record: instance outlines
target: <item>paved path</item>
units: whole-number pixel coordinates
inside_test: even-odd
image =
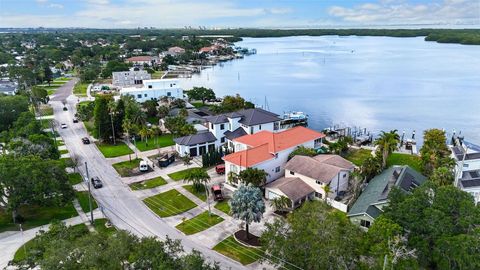
[[[79,80],[78,78],[72,78],[72,79],[68,81],[57,89],[50,99],[52,101],[63,101],[67,99],[71,94],[74,86]]]

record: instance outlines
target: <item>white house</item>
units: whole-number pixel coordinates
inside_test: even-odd
[[[283,176],[285,172],[285,166],[288,159],[288,155],[298,147],[302,146],[310,148],[318,148],[322,146],[322,140],[325,136],[325,134],[300,126],[279,132],[263,131],[233,139],[234,147],[235,152],[224,157],[226,171],[227,183],[235,187],[239,184],[235,179],[229,179],[230,173],[238,174],[242,170],[249,168],[256,168],[264,170],[268,175],[266,181],[267,184]]]
[[[451,146],[452,153],[452,157],[456,160],[456,165],[454,170],[455,176],[455,186],[466,192],[470,193],[474,198],[476,205],[480,200],[480,146],[475,145],[462,140],[456,139],[455,146]]]
[[[140,70],[133,68],[132,68],[128,71],[112,72],[112,82],[113,86],[118,87],[125,87],[139,85],[143,84],[144,80],[149,80],[151,79],[151,75],[145,70]]]
[[[18,89],[18,87],[16,83],[8,80],[2,80],[4,79],[0,80],[0,94],[11,95],[15,95]]]
[[[140,65],[155,66],[161,64],[161,59],[157,56],[135,56],[126,59],[125,62],[134,64],[135,65]]]
[[[312,157],[296,155],[285,164],[285,176],[266,185],[265,197],[271,200],[281,196],[287,196],[292,202],[292,208],[298,207],[305,199],[311,199],[315,197],[319,199],[326,199],[327,203],[344,212],[347,212],[347,205],[334,199],[341,198],[348,188],[348,181],[350,174],[354,169],[354,165],[347,160],[337,155],[319,155]],[[325,193],[326,185],[330,188],[329,194]]]
[[[148,100],[157,100],[164,96],[175,98],[183,98],[183,89],[180,87],[179,80],[175,79],[154,79],[152,80],[143,80],[143,87],[125,87],[120,90],[120,95],[130,95],[134,97],[137,102],[144,102]]]
[[[243,136],[256,133],[260,131],[266,131],[275,132],[279,131],[279,124],[281,119],[275,114],[259,108],[251,108],[230,113],[204,117],[205,125],[208,129],[208,132],[212,134],[207,137],[203,134],[197,137],[209,141],[205,141],[202,143],[210,143],[211,136],[215,137],[215,148],[218,148],[223,145],[227,145],[232,151],[234,148],[233,139]],[[190,146],[185,144],[190,141],[182,138],[176,138],[176,144],[177,151],[182,157],[186,152],[192,156],[200,155],[201,151],[197,151],[194,146],[190,152]]]

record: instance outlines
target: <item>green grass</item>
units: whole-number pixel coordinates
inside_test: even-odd
[[[69,153],[70,152],[66,149],[61,149],[63,150],[59,150],[59,151],[61,155]]]
[[[89,135],[93,137],[93,138],[97,138],[94,135],[93,131],[94,129],[94,125],[93,120],[89,120],[91,121],[83,121],[83,123]]]
[[[68,174],[68,178],[69,182],[71,185],[75,185],[81,183],[83,180],[83,178],[81,174],[79,173],[70,173],[72,174]]]
[[[65,145],[64,141],[62,140],[57,140],[57,146],[61,146]]]
[[[195,168],[191,168],[187,169],[180,171],[169,174],[168,175],[169,177],[175,181],[183,180],[186,176],[190,170],[194,169]]]
[[[143,159],[132,159],[132,161],[126,161],[118,163],[116,163],[112,165],[116,171],[121,175],[119,176],[126,177],[131,176],[132,174],[133,169],[135,169],[139,167],[140,161]]]
[[[349,160],[350,161],[354,164],[358,166],[362,165],[363,161],[367,158],[372,156],[371,154],[371,150],[363,149],[349,149],[345,157],[345,159]]]
[[[223,200],[225,201],[218,202],[214,207],[219,210],[223,212],[228,215],[230,215],[230,205],[228,204],[228,200]]]
[[[53,119],[41,119],[37,121],[41,121],[40,122],[42,129],[47,129],[51,128],[51,123]]]
[[[90,212],[89,203],[89,196],[87,191],[76,191],[75,194],[78,201],[82,209],[85,213],[89,213]],[[96,202],[92,196],[92,210],[93,210],[99,207],[98,206]]]
[[[67,219],[78,215],[72,203],[68,203],[68,204],[62,207],[54,206],[38,206],[26,205],[22,206],[18,209],[18,213],[24,218],[24,222],[22,226],[24,230],[36,227],[47,224],[56,219],[59,220]],[[6,212],[4,209],[0,208],[0,232],[8,231],[9,230],[16,231],[20,230],[18,224],[12,224],[12,216],[10,212]]]
[[[166,192],[155,195],[156,196],[149,197],[143,200],[146,205],[154,212],[161,217],[167,217],[177,215],[184,212],[196,207],[197,205],[186,197],[174,189],[173,189]]]
[[[152,75],[151,73],[151,78],[154,79],[160,79],[163,75],[165,72],[161,71],[155,71]]]
[[[125,143],[121,142],[117,142],[117,144],[116,145],[110,144],[102,144],[98,143],[96,144],[98,148],[106,158],[111,158],[115,157],[122,156],[134,153]]]
[[[100,219],[95,219],[94,222],[94,227],[97,232],[101,234],[111,234],[117,231],[115,227],[112,225],[111,227],[107,228],[105,225],[105,224],[108,220],[104,218]]]
[[[133,190],[138,190],[149,189],[163,185],[167,184],[167,182],[160,176],[158,177],[146,180],[141,182],[130,184],[130,188]]]
[[[200,108],[205,106],[206,105],[201,102],[191,102],[190,104],[194,106],[196,108]]]
[[[53,109],[53,108],[47,105],[43,106],[41,106],[40,110],[40,114],[43,116],[47,116],[52,115],[54,114]]]
[[[155,149],[157,148],[157,144],[159,148],[163,147],[170,146],[175,144],[173,140],[173,135],[171,134],[166,134],[162,135],[157,138],[154,137],[147,140],[147,144],[144,140],[142,141],[137,141],[136,144],[137,149],[141,151],[146,151],[150,150]]]
[[[265,256],[264,252],[260,249],[245,246],[237,242],[233,236],[230,236],[216,245],[213,249],[214,250],[222,254],[239,262],[244,265],[250,264],[256,261]]]
[[[81,96],[87,96],[86,91],[87,93],[87,88],[89,84],[87,83],[83,83],[77,82],[79,83],[76,83],[73,89],[73,93],[77,96],[83,97]]]
[[[208,211],[206,211],[191,219],[184,221],[175,227],[187,235],[189,235],[197,233],[205,230],[223,221],[224,219],[214,214],[209,215]]]
[[[387,162],[387,167],[389,167],[393,165],[408,165],[420,173],[422,169],[421,160],[419,156],[397,153],[393,153],[388,157]]]
[[[200,200],[205,201],[206,201],[205,187],[203,185],[200,191],[198,191],[194,190],[193,185],[186,185],[182,187],[184,188],[191,193],[200,199]]]

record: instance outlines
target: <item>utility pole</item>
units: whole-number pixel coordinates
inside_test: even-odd
[[[90,218],[90,222],[93,226],[94,224],[93,214],[92,207],[92,203],[91,186],[91,182],[89,178],[89,174],[88,169],[87,162],[85,162],[86,173],[87,179],[88,188],[89,196],[89,200]]]
[[[26,259],[27,256],[27,252],[25,243],[24,234],[23,227],[22,229],[22,225],[20,222],[19,227],[20,225],[20,229],[22,236],[22,244],[25,256]]]
[[[211,207],[210,202],[208,189],[208,185],[206,184],[204,184],[205,187],[206,199],[208,205],[209,213],[209,217],[211,214]]]
[[[115,131],[114,127],[112,114],[114,114],[112,111],[110,114],[112,128],[112,132],[114,145],[116,145],[115,135]]]

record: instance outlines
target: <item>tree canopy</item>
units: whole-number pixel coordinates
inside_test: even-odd
[[[453,163],[450,157],[450,152],[446,143],[447,141],[446,136],[444,131],[437,129],[431,129],[424,131],[424,142],[420,150],[421,159],[423,167],[423,174],[427,176],[431,175],[436,168],[442,167],[453,168]]]
[[[204,87],[193,87],[192,89],[187,92],[188,98],[194,100],[201,100],[204,105],[205,103],[205,101],[215,99],[216,97],[214,92],[212,89]]]
[[[249,185],[250,186],[241,185],[233,194],[232,198],[229,202],[231,209],[232,216],[237,219],[244,221],[245,223],[247,240],[249,236],[249,225],[253,222],[259,222],[262,218],[265,211],[265,205],[262,198],[262,194],[260,189],[256,187]]]

